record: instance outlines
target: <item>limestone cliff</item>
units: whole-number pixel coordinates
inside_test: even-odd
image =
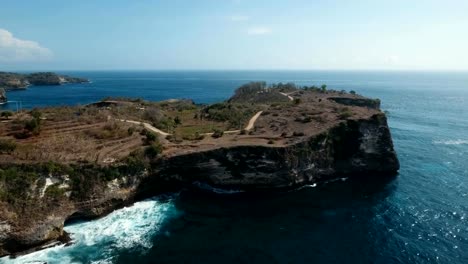
[[[228,148],[219,148],[212,150],[181,155],[166,159],[161,159],[156,166],[158,171],[155,176],[162,180],[172,180],[190,184],[194,182],[202,182],[217,187],[252,190],[278,188],[289,188],[339,177],[357,176],[374,174],[378,177],[383,174],[395,174],[399,168],[399,163],[393,145],[386,119],[385,114],[377,114],[366,120],[350,120],[343,122],[323,133],[306,138],[295,144],[279,147],[257,146],[239,146]]]

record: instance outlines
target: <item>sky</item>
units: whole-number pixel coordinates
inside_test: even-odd
[[[274,70],[468,70],[468,0],[305,0],[183,0],[86,0],[74,1],[52,0],[0,0],[0,71],[61,70]]]

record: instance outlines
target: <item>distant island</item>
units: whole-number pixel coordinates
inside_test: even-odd
[[[0,87],[7,91],[10,90],[25,89],[31,85],[60,85],[70,83],[85,83],[90,81],[84,78],[70,77],[71,76],[61,75],[51,72],[42,72],[27,74],[23,74],[7,72],[0,72]]]
[[[116,209],[147,197],[184,188],[211,188],[216,191],[247,191],[256,192],[268,190],[289,189],[345,177],[394,175],[399,169],[399,162],[395,153],[386,116],[380,109],[380,100],[366,98],[353,92],[329,90],[326,85],[301,87],[290,83],[268,85],[264,82],[252,82],[239,87],[231,98],[223,102],[207,105],[195,104],[191,99],[177,99],[158,102],[151,102],[138,99],[110,98],[85,106],[42,108],[17,113],[3,112],[0,127],[0,256],[12,254],[70,240],[63,228],[66,221],[77,219],[91,219],[105,215]]]

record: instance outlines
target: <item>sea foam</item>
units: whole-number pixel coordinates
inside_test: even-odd
[[[145,250],[152,247],[152,238],[160,232],[163,225],[168,219],[178,216],[179,214],[171,200],[165,201],[155,198],[135,203],[132,206],[117,210],[106,216],[97,220],[78,223],[65,227],[66,231],[71,234],[74,244],[67,247],[63,245],[39,251],[13,259],[5,258],[0,259],[1,263],[46,263],[50,264],[59,263],[112,263],[117,251],[124,250]]]
[[[434,144],[439,145],[461,145],[468,144],[468,140],[457,139],[455,140],[437,140],[433,141]]]

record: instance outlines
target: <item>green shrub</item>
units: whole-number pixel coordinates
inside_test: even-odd
[[[182,123],[180,117],[178,116],[177,115],[174,119],[175,126],[176,125],[180,125]]]
[[[140,149],[141,150],[136,150],[130,153],[130,155],[123,161],[126,165],[121,168],[125,174],[137,174],[143,172],[146,168],[148,164],[146,163],[145,158],[145,153]]]
[[[13,152],[16,148],[17,147],[16,142],[15,142],[11,140],[0,139],[0,153],[9,153]]]
[[[65,192],[65,190],[61,188],[59,188],[59,184],[54,184],[47,187],[47,188],[44,194],[45,194],[45,197],[52,199],[58,199],[64,196]]]
[[[127,130],[128,135],[131,136],[132,136],[136,129],[134,128],[136,127],[129,127]]]
[[[30,113],[33,118],[39,120],[41,118],[42,114],[38,109],[33,109]]]
[[[224,132],[224,131],[217,129],[215,129],[212,135],[213,138],[219,138],[223,136]]]
[[[13,116],[13,113],[10,111],[4,111],[2,112],[1,112],[0,116],[4,118],[9,119],[9,117]]]
[[[294,99],[294,104],[297,105],[301,103],[301,99],[297,98]]]
[[[147,146],[145,149],[145,156],[151,159],[153,159],[157,157],[158,155],[162,153],[163,149],[162,145],[158,142],[152,142],[151,145]]]
[[[157,135],[154,133],[146,130],[145,136],[146,136],[145,142],[148,144],[149,144],[156,141],[157,139]]]
[[[353,114],[349,111],[345,111],[343,112],[338,115],[339,119],[344,120],[350,118],[352,115]]]
[[[38,135],[40,132],[40,119],[39,119],[34,118],[26,122],[24,128],[28,131],[32,133],[34,135]]]

